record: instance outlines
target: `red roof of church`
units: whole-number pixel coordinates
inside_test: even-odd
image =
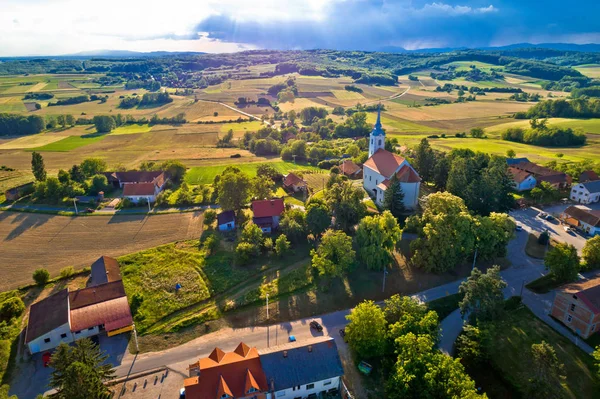
[[[398,181],[408,183],[414,183],[422,181],[420,177],[413,168],[408,165],[404,165],[396,174]]]
[[[364,164],[364,166],[369,168],[388,178],[395,172],[398,167],[405,159],[400,156],[390,152],[384,149],[378,149]]]

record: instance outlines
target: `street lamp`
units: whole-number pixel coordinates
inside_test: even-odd
[[[269,296],[270,295],[266,294],[266,317],[268,321],[269,318]]]

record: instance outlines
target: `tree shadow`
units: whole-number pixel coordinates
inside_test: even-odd
[[[56,215],[50,214],[38,214],[23,212],[16,213],[14,212],[0,212],[0,223],[10,218],[9,213],[16,216],[10,222],[11,225],[16,225],[11,232],[10,231],[4,239],[4,241],[11,241],[20,236],[28,230],[38,228],[46,223]]]

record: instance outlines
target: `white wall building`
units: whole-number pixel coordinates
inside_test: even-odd
[[[385,132],[383,131],[380,119],[380,112],[378,112],[377,121],[370,135],[369,142],[369,157],[363,166],[363,186],[370,196],[373,197],[377,205],[383,205],[383,201],[386,190],[390,185],[393,178],[397,179],[400,183],[401,189],[404,195],[403,203],[407,209],[415,209],[418,204],[420,185],[421,180],[418,174],[405,158],[391,152],[385,150]]]
[[[582,204],[589,204],[594,203],[600,201],[600,179],[595,181],[590,181],[582,183],[575,185],[571,188],[570,198],[575,201]]]

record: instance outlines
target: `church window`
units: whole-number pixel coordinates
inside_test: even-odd
[[[371,139],[371,144],[373,144],[373,139]]]
[[[381,138],[379,141],[379,145],[383,144],[382,143]]]
[[[369,181],[373,180],[372,179],[372,176],[369,176]]]

